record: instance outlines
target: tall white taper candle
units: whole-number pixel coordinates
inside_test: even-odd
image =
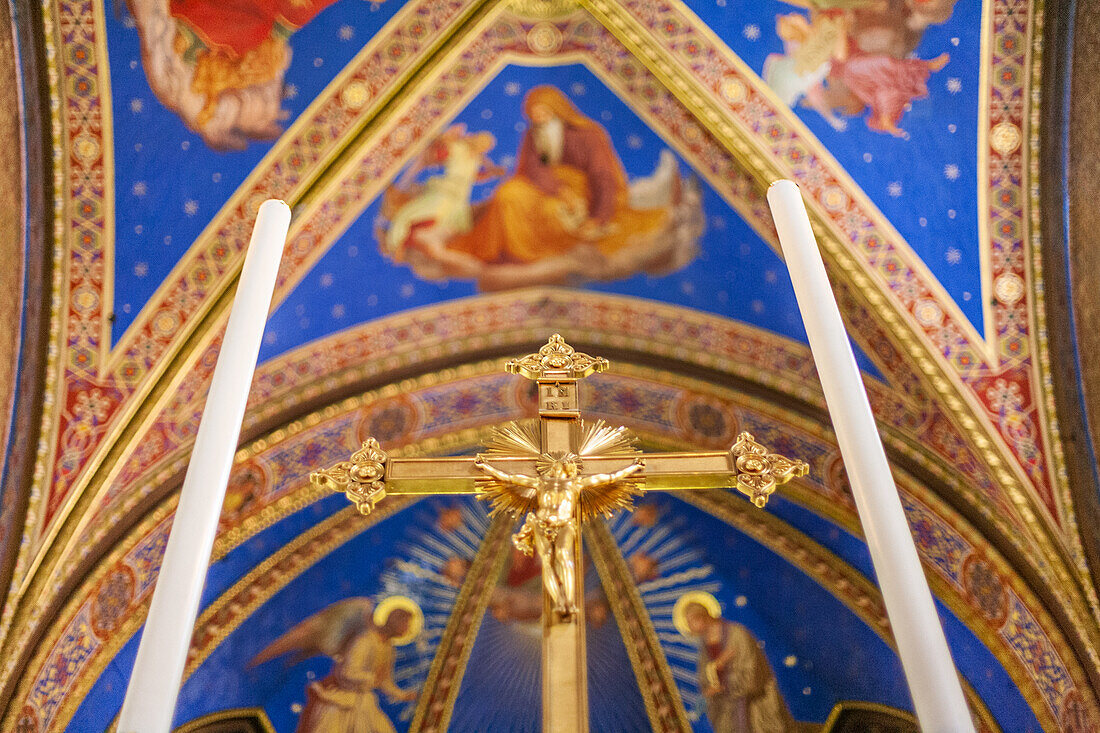
[[[834,427],[917,716],[924,733],[973,733],[974,728],[966,702],[884,451],[848,337],[840,315],[798,186],[787,179],[771,184],[767,196]]]
[[[249,245],[188,468],[119,719],[118,733],[168,733],[170,728],[245,409],[291,217],[290,209],[283,201],[269,200],[261,205]]]

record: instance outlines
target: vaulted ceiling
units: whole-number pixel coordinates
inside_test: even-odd
[[[257,206],[267,197],[287,200],[294,214],[176,719],[180,726],[229,710],[251,711],[275,730],[293,730],[309,684],[332,665],[324,658],[251,664],[263,648],[301,621],[349,597],[407,596],[424,610],[425,632],[396,655],[398,684],[423,690],[415,702],[382,705],[399,729],[483,730],[488,719],[537,730],[538,665],[529,608],[532,576],[506,552],[508,529],[474,500],[393,501],[368,518],[308,485],[308,472],[343,459],[371,434],[406,456],[475,451],[494,425],[534,414],[529,388],[502,372],[503,358],[528,352],[555,332],[614,365],[583,393],[593,416],[629,426],[651,448],[727,447],[741,429],[812,467],[761,511],[725,492],[653,499],[593,530],[587,538],[593,723],[600,731],[658,726],[663,700],[695,730],[711,730],[701,699],[695,646],[675,630],[670,605],[688,591],[709,593],[761,643],[794,718],[820,725],[842,699],[912,708],[763,193],[776,177],[796,179],[806,198],[956,661],[982,730],[1090,730],[1100,725],[1095,463],[1080,396],[1068,261],[1080,259],[1065,195],[1064,136],[1068,11],[1025,0],[623,0],[315,0],[299,3],[51,0],[39,16],[16,3],[7,72],[20,123],[0,132],[22,155],[8,161],[22,228],[0,238],[13,264],[0,304],[19,327],[4,335],[16,356],[0,375],[11,412],[0,518],[0,578],[11,581],[0,618],[0,699],[10,700],[2,728],[105,730],[118,711]],[[588,209],[612,185],[622,213],[588,239],[507,213],[504,192],[520,190],[532,103],[541,94],[593,133],[579,150],[611,162],[576,185]],[[646,659],[663,672],[658,684],[638,686]],[[520,203],[543,212],[538,193]]]

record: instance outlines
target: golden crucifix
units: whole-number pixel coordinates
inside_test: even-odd
[[[544,594],[542,660],[543,733],[584,733],[589,730],[584,632],[583,575],[580,568],[583,523],[593,517],[631,508],[633,497],[643,491],[736,488],[762,508],[777,486],[808,471],[805,463],[768,452],[747,433],[741,433],[729,451],[645,454],[638,451],[628,429],[580,419],[577,380],[609,368],[608,360],[577,352],[555,333],[537,353],[507,362],[507,371],[536,381],[538,390],[539,419],[510,422],[496,428],[483,453],[473,457],[421,458],[390,458],[372,437],[346,462],[310,475],[313,485],[345,493],[364,515],[388,494],[476,494],[492,503],[493,513],[504,512],[525,520],[512,542],[527,555],[537,552],[542,562]]]

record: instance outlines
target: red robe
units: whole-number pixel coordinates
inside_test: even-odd
[[[242,56],[276,32],[285,37],[306,24],[336,0],[170,0],[169,9],[172,16],[183,22],[211,49],[217,49],[234,56]]]
[[[662,210],[635,210],[630,207],[626,174],[607,134],[600,126],[594,124],[586,127],[564,126],[561,160],[553,162],[541,159],[529,130],[521,143],[515,174],[498,187],[477,217],[471,230],[448,243],[448,248],[468,254],[487,263],[530,263],[572,251],[581,244],[592,245],[604,254],[612,253],[646,235],[655,235],[667,221],[669,212]],[[584,238],[579,230],[584,221],[591,221],[603,229],[593,237]]]
[[[586,128],[564,127],[561,160],[555,165],[542,160],[535,148],[535,143],[530,130],[526,132],[521,143],[515,174],[531,181],[538,189],[551,196],[559,194],[562,183],[555,173],[556,165],[568,166],[582,173],[587,181],[588,216],[604,224],[615,216],[617,204],[627,195],[627,180],[620,161],[605,131],[597,126]]]

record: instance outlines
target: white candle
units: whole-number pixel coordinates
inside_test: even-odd
[[[261,205],[245,259],[183,486],[117,727],[118,733],[168,733],[170,728],[240,430],[291,217],[290,209],[283,201],[269,200]]]
[[[767,195],[840,448],[921,729],[926,733],[974,733],[973,723],[889,467],[853,353],[811,227],[798,186],[789,180],[772,183]]]

